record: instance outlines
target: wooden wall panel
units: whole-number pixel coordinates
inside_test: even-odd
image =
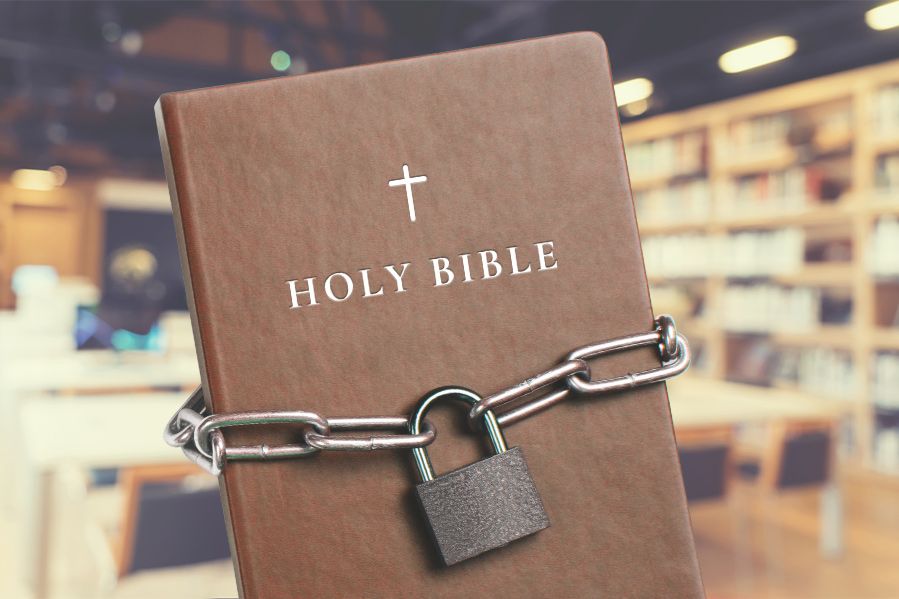
[[[99,284],[100,270],[102,214],[91,185],[78,183],[50,191],[29,191],[17,189],[8,184],[0,185],[0,308],[13,308],[14,298],[11,288],[11,277],[16,267],[27,264],[45,264],[54,267],[62,277],[84,277]]]

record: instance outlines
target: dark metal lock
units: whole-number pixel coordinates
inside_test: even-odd
[[[436,478],[426,448],[412,449],[422,482],[416,486],[416,492],[444,563],[449,566],[542,530],[551,525],[520,448],[507,449],[505,439],[493,412],[488,410],[483,416],[484,426],[496,454]],[[446,399],[461,401],[470,409],[482,399],[478,394],[461,387],[445,387],[433,390],[423,397],[410,419],[410,433],[417,434],[422,430],[425,414],[436,401]]]

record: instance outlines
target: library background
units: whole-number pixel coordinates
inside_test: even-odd
[[[568,3],[214,2],[0,3],[0,444],[4,492],[0,498],[0,596],[18,598],[236,596],[215,482],[161,443],[161,425],[199,380],[152,109],[163,92],[326,69],[575,30],[598,30],[609,46],[654,309],[674,316],[696,351],[691,373],[669,385],[672,414],[704,581],[709,597],[899,598],[899,191],[899,2],[630,2]],[[186,538],[193,539],[188,551],[171,550],[169,540]]]

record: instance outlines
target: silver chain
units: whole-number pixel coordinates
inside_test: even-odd
[[[283,459],[310,455],[323,451],[369,451],[383,449],[413,449],[427,446],[437,437],[434,427],[426,421],[420,434],[409,434],[409,416],[382,416],[327,418],[309,411],[261,411],[209,414],[205,405],[202,388],[198,387],[169,421],[164,434],[166,444],[181,448],[187,457],[214,475],[219,475],[228,461]],[[519,383],[483,398],[472,407],[468,416],[472,426],[478,427],[485,412],[493,410],[500,425],[508,426],[545,410],[573,395],[595,396],[665,381],[684,372],[690,366],[691,356],[686,339],[678,332],[671,316],[661,315],[656,321],[653,331],[615,338],[584,346],[571,352],[557,365]],[[660,367],[616,377],[593,380],[587,360],[629,349],[658,345],[662,363]],[[222,429],[243,426],[263,426],[272,424],[296,425],[302,429],[302,443],[277,445],[226,446]]]

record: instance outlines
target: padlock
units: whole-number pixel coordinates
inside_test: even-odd
[[[416,493],[425,514],[432,535],[445,565],[449,566],[535,533],[550,526],[549,520],[526,463],[520,447],[507,448],[505,439],[493,411],[487,411],[483,416],[484,427],[496,454],[441,476],[436,476],[425,447],[412,449],[421,480],[416,487]],[[451,399],[463,402],[469,409],[482,399],[479,395],[463,387],[444,387],[433,390],[424,396],[410,418],[410,432],[415,435],[421,432],[426,412],[439,400]]]

